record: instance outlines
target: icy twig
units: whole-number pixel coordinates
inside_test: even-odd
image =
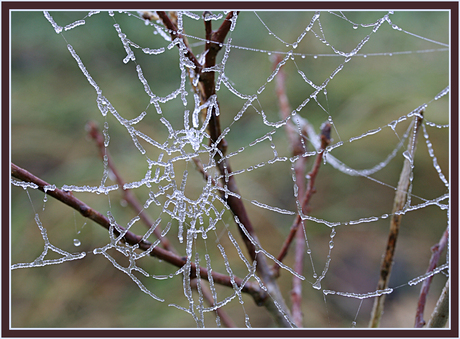
[[[322,162],[326,147],[330,144],[330,136],[331,126],[329,123],[325,123],[322,128],[321,137],[321,149],[318,151],[312,171],[308,175],[309,178],[306,191],[300,207],[301,209],[297,215],[295,220],[292,226],[289,234],[283,245],[281,250],[277,258],[280,262],[284,259],[287,254],[289,248],[302,221],[301,213],[306,210],[307,207],[312,196],[315,192],[315,188],[314,186],[316,177],[319,171],[320,166]],[[279,265],[275,264],[273,268],[275,275],[279,275]]]
[[[301,308],[302,300],[302,280],[295,276],[293,276],[291,295],[292,308],[291,306],[293,322],[299,327],[302,327],[303,316]],[[306,152],[306,147],[303,141],[306,134],[304,127],[299,132],[291,120],[287,120],[285,127],[290,144],[291,152],[294,157],[302,154]],[[282,119],[286,119],[290,116],[291,110],[288,98],[285,91],[285,81],[286,75],[283,68],[280,68],[278,73],[275,79],[276,89],[280,114]],[[303,276],[303,267],[305,247],[305,243],[304,234],[301,227],[296,232],[294,271]],[[295,184],[297,187],[297,197],[303,197],[305,192],[305,176],[307,157],[299,157],[293,166],[295,177]],[[273,61],[275,69],[282,60],[281,55],[276,55]]]
[[[124,182],[115,167],[109,153],[104,145],[104,136],[102,135],[94,122],[90,121],[87,125],[88,133],[95,142],[99,150],[99,154],[102,159],[107,155],[107,165],[115,177],[118,184],[123,193],[123,198],[136,212],[147,227],[151,227],[156,223],[146,212],[131,190],[124,188]],[[153,231],[155,235],[160,241],[163,247],[167,250],[177,254],[177,251],[173,247],[167,238],[161,235],[162,231],[158,225]]]
[[[122,233],[124,234],[123,241],[132,246],[136,245],[141,250],[148,251],[150,255],[155,257],[181,269],[187,262],[186,257],[182,257],[162,248],[156,247],[152,248],[153,244],[143,239],[143,237],[135,234],[119,225],[115,225],[117,226],[112,228],[116,238]],[[109,230],[111,225],[109,219],[80,200],[76,198],[72,194],[56,188],[56,189],[46,191],[47,194],[78,211],[81,215],[92,220],[98,224]],[[227,275],[212,271],[211,275],[215,283],[232,288],[235,283],[240,287],[242,292],[250,294],[258,305],[262,304],[267,298],[266,292],[261,290],[258,284],[250,282],[243,283],[243,279],[236,277],[231,278]],[[29,172],[12,163],[11,166],[11,176],[16,178],[25,182],[31,182],[37,185],[39,190],[45,192],[45,188],[50,186],[47,182],[35,176]],[[208,270],[203,267],[199,267],[199,273],[201,278],[208,280]],[[197,269],[194,263],[191,263],[190,272],[191,278],[196,277]]]
[[[173,40],[177,38],[184,40],[185,39],[183,35],[179,32],[177,26],[175,25],[164,11],[156,11],[157,15],[159,16],[163,23],[166,28],[168,29],[172,39]],[[192,52],[190,48],[186,45],[186,52],[185,56],[189,58],[189,59],[195,66],[195,72],[199,74],[203,68]]]
[[[289,312],[274,276],[273,276],[269,266],[263,253],[256,253],[256,243],[259,248],[259,242],[242,200],[236,183],[235,176],[231,176],[232,170],[227,158],[225,158],[227,147],[226,140],[222,137],[222,133],[220,125],[219,115],[216,111],[217,105],[212,107],[211,116],[208,127],[211,148],[215,149],[214,160],[217,164],[220,173],[222,177],[222,185],[227,189],[223,192],[223,196],[236,219],[245,227],[238,227],[241,236],[252,261],[257,261],[257,271],[260,275],[271,297],[265,300],[264,305],[273,316],[278,325],[284,327],[291,327],[295,324],[289,319]],[[238,12],[229,12],[226,18],[221,25],[216,31],[212,31],[211,21],[204,21],[206,35],[205,58],[204,69],[214,69],[217,54],[222,47],[227,34],[231,29]],[[200,82],[200,88],[202,104],[208,101],[216,92],[215,71],[201,73]],[[230,194],[224,192],[227,190],[236,194]],[[204,12],[203,16],[206,17],[208,12]]]
[[[414,158],[417,140],[417,138],[423,118],[423,109],[414,116],[414,124],[407,150],[403,154],[405,158],[393,204],[392,217],[390,221],[390,228],[388,240],[381,267],[379,281],[377,286],[377,290],[383,290],[387,288],[390,278],[391,270],[393,263],[396,244],[402,216],[399,212],[403,210],[406,203],[408,192],[410,188]],[[375,328],[379,326],[384,307],[385,295],[382,295],[375,298],[369,326]]]
[[[229,315],[221,308],[216,308],[216,313],[224,325],[228,328],[235,328],[237,327]],[[201,284],[201,292],[203,296],[206,301],[211,307],[214,306],[214,302],[213,297],[211,292],[207,286],[203,284]],[[191,282],[191,287],[195,289],[197,289],[197,283],[198,283],[197,279],[192,279]]]
[[[282,296],[278,285],[262,253],[257,254],[255,245],[259,242],[241,198],[230,165],[225,157],[227,148],[227,144],[221,130],[219,116],[220,109],[216,100],[216,104],[211,106],[211,110],[208,125],[210,151],[221,175],[223,190],[222,195],[232,212],[244,227],[244,231],[240,226],[238,229],[252,261],[257,261],[257,269],[271,297],[259,300],[259,305],[264,305],[273,316],[279,326],[291,327],[295,324],[289,319],[289,311]],[[233,27],[238,12],[229,12],[221,25],[216,31],[212,31],[211,21],[204,20],[206,36],[205,55],[204,65],[201,65],[185,42],[185,55],[195,66],[194,73],[199,76],[198,89],[194,86],[195,93],[199,93],[202,106],[216,94],[215,70],[217,53],[223,47],[223,43],[228,33]],[[172,38],[184,40],[181,34],[165,12],[157,12],[164,25],[169,29]],[[208,12],[204,12],[203,17],[206,18]],[[206,68],[208,72],[201,72]],[[245,231],[250,235],[246,236]]]
[[[423,327],[426,323],[423,318],[427,295],[430,287],[433,276],[431,276],[424,280],[421,288],[416,314],[415,323],[414,327],[419,328]],[[448,241],[449,229],[447,228],[443,234],[438,244],[434,245],[431,249],[432,251],[432,255],[430,259],[429,265],[426,273],[433,271],[436,267],[439,260],[441,254],[447,245]]]

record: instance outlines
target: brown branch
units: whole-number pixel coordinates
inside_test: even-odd
[[[422,284],[416,313],[415,323],[414,327],[419,328],[423,327],[426,323],[423,318],[423,315],[425,307],[427,296],[433,277],[431,276],[424,280]],[[428,273],[432,271],[436,268],[438,262],[441,254],[447,245],[448,241],[449,228],[447,228],[443,234],[438,244],[434,245],[431,249],[432,253],[427,271],[426,272]]]
[[[277,284],[263,254],[257,254],[255,244],[260,244],[241,199],[231,194],[225,193],[229,191],[239,196],[239,192],[230,165],[225,157],[227,146],[226,140],[222,137],[217,145],[215,144],[221,135],[220,120],[216,113],[216,106],[211,106],[211,114],[207,128],[210,136],[209,145],[215,148],[214,160],[218,168],[222,178],[222,185],[224,189],[222,195],[235,217],[237,217],[248,233],[250,238],[245,233],[239,225],[238,229],[252,261],[258,260],[256,268],[267,288],[271,297],[264,300],[263,304],[274,317],[278,325],[285,327],[290,327],[294,324],[288,319],[289,315],[289,311],[285,304],[284,300]],[[205,49],[205,61],[204,68],[208,69],[215,66],[216,58],[217,54],[222,47],[221,45],[225,39],[231,27],[231,20],[237,12],[230,12],[217,31],[213,32],[210,21],[205,21],[206,42]],[[215,71],[202,72],[201,64],[199,68],[196,59],[187,45],[187,55],[196,66],[195,72],[199,78],[199,88],[194,90],[200,94],[201,104],[206,103],[215,93]],[[172,37],[181,36],[177,31],[177,29],[164,12],[157,12],[165,25],[170,31]]]
[[[384,254],[380,271],[380,278],[377,286],[377,290],[383,290],[388,287],[394,256],[402,215],[400,212],[403,211],[411,181],[410,178],[411,176],[419,128],[423,119],[423,109],[414,118],[414,125],[408,147],[408,157],[405,158],[394,200],[392,215],[390,222],[390,229],[386,249]],[[385,293],[375,298],[369,326],[373,328],[379,327],[381,317],[383,312]]]
[[[170,35],[172,39],[173,40],[177,38],[182,39],[183,41],[185,40],[184,36],[180,33],[179,33],[177,28],[175,24],[171,21],[167,14],[163,11],[158,11],[156,12],[162,21],[165,26],[169,31]],[[190,61],[192,61],[196,68],[195,67],[195,72],[200,75],[202,68],[202,66],[196,58],[194,54],[192,52],[188,45],[184,45],[186,46],[186,51],[185,56],[189,58]]]
[[[88,133],[95,142],[98,148],[101,159],[104,159],[104,156],[107,156],[107,165],[115,177],[120,189],[123,194],[123,199],[134,209],[146,226],[150,228],[155,223],[145,211],[143,207],[132,192],[132,191],[124,188],[124,181],[119,174],[114,165],[109,153],[104,145],[104,138],[97,126],[94,122],[91,121],[87,123]],[[161,229],[158,225],[153,232],[155,236],[159,239],[163,247],[167,250],[177,254],[178,253],[173,247],[167,238],[161,235]]]
[[[150,255],[175,266],[181,269],[187,262],[186,257],[182,257],[162,248],[157,247],[151,248],[153,244],[145,240],[140,236],[135,234],[118,225],[116,227],[124,232],[123,241],[132,246],[138,245],[140,250],[146,251],[150,251]],[[73,194],[57,188],[53,190],[46,190],[47,194],[78,211],[81,215],[92,220],[107,229],[110,229],[110,223],[109,219],[80,200],[73,196]],[[250,282],[246,282],[243,287],[243,279],[237,277],[233,277],[235,283],[240,287],[242,292],[250,294],[254,299],[257,305],[262,305],[268,297],[266,292],[260,290],[258,285]],[[35,183],[40,191],[45,192],[45,187],[51,185],[27,171],[12,163],[11,166],[11,175],[16,178],[26,182],[30,182]],[[212,276],[215,283],[232,288],[233,284],[229,276],[213,271]],[[200,266],[200,277],[207,280],[208,278],[208,272],[206,268]],[[194,263],[191,263],[190,276],[192,278],[196,277],[196,267]],[[121,233],[114,229],[115,236],[119,236]]]
[[[315,191],[315,180],[322,162],[324,151],[330,142],[330,137],[331,125],[328,123],[324,123],[321,134],[321,148],[318,152],[315,161],[312,171],[308,175],[309,178],[306,192],[301,204],[302,213],[305,211],[309,203],[310,199]],[[290,232],[277,258],[280,263],[284,259],[288,252],[288,250],[302,221],[301,214],[298,213],[294,222],[291,227]],[[279,265],[275,263],[273,269],[276,275],[279,275]]]

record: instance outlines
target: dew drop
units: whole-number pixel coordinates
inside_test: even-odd
[[[365,54],[362,56],[365,58],[367,58],[367,55]]]
[[[81,245],[81,244],[80,240],[76,239],[73,240],[74,246],[76,246],[77,247]]]
[[[321,280],[319,279],[312,285],[314,289],[319,290],[321,289]]]
[[[358,29],[359,25],[358,27],[358,24],[354,24],[353,27],[353,29]]]
[[[317,59],[319,57],[316,55],[314,55],[314,59]]]
[[[305,55],[302,55],[301,58],[304,59],[305,59]]]
[[[403,156],[410,162],[412,163],[412,161],[413,161],[409,151],[407,151],[407,150],[403,152]]]

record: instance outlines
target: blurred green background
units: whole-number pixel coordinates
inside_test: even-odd
[[[41,12],[11,12],[11,161],[59,188],[64,184],[99,186],[104,168],[94,144],[88,137],[84,127],[88,121],[109,125],[110,143],[108,149],[125,182],[139,181],[147,171],[146,158],[136,149],[129,134],[110,113],[105,119],[97,109],[95,93],[65,45],[71,44],[102,91],[122,117],[132,120],[145,110],[147,115],[137,128],[162,144],[167,141],[168,133],[138,78],[134,62],[123,64],[126,53],[114,27],[115,19],[129,39],[143,48],[167,48],[161,55],[147,55],[134,48],[136,60],[155,95],[165,96],[180,87],[178,48],[167,49],[168,43],[137,17],[116,12],[113,18],[105,12],[86,18],[86,24],[58,35]],[[143,279],[144,285],[167,302],[159,303],[140,291],[133,281],[100,255],[93,255],[92,250],[108,243],[108,234],[104,229],[51,198],[44,204],[44,194],[34,191],[11,186],[11,263],[31,262],[43,251],[43,242],[33,216],[38,213],[52,244],[69,252],[88,251],[83,260],[45,267],[11,271],[11,326],[21,328],[196,327],[192,317],[168,304],[187,306],[182,290],[182,276],[166,280]],[[446,48],[429,40],[449,44],[449,13],[444,11],[400,11],[390,16],[392,22],[413,35],[394,29],[386,22],[328,84],[326,94],[321,92],[298,113],[318,129],[323,122],[332,116],[334,142],[345,143],[330,153],[354,169],[370,168],[387,158],[409,125],[410,119],[398,124],[395,133],[386,125],[427,102],[425,119],[436,124],[449,124],[449,94],[433,102],[434,97],[449,84],[449,51],[420,52],[416,51]],[[235,30],[231,34],[233,48],[226,63],[225,74],[238,92],[253,95],[265,83],[273,70],[272,57],[266,51],[286,53],[293,48],[282,42],[294,43],[310,22],[314,12],[262,11],[240,13]],[[367,26],[384,16],[386,12],[344,12],[349,21],[324,11],[314,27],[303,39],[283,68],[287,78],[286,91],[293,110],[314,92],[298,73],[298,68],[316,85],[323,83],[344,60],[318,39],[323,38],[337,50],[349,52],[373,30]],[[438,242],[447,225],[446,212],[432,206],[406,214],[403,218],[390,287],[400,287],[388,296],[381,327],[413,327],[419,287],[409,287],[406,282],[425,272],[431,254],[430,247]],[[330,266],[321,287],[342,292],[366,293],[375,290],[381,258],[386,242],[389,219],[338,228]],[[311,205],[311,215],[321,219],[344,222],[391,212],[394,189],[365,178],[347,176],[327,165],[321,167]],[[277,254],[294,218],[262,209],[250,204],[251,200],[295,211],[290,164],[288,160],[237,175],[237,182],[262,246],[271,253]],[[273,80],[239,121],[232,120],[246,101],[235,96],[222,84],[219,93],[222,129],[231,126],[227,138],[229,154],[245,146],[245,150],[230,159],[234,172],[273,159],[273,152],[268,139],[250,148],[250,143],[273,129],[265,125],[259,112],[263,110],[270,122],[280,121]],[[321,292],[311,288],[313,271],[311,259],[305,255],[303,309],[305,327],[350,327],[356,316],[357,327],[367,327],[372,300],[360,300],[328,295],[326,304]],[[433,199],[447,192],[433,165],[421,134],[415,159],[413,194],[426,199]],[[109,210],[122,226],[136,215],[122,200],[119,191],[108,196],[75,192],[77,197],[104,214]],[[315,271],[321,275],[328,252],[330,229],[322,224],[307,223],[307,234]],[[449,129],[426,127],[438,162],[445,176],[449,178]],[[226,235],[225,225],[237,238],[239,233],[227,212],[214,233],[226,249],[235,274],[243,276],[246,271]],[[201,193],[204,182],[192,163],[175,162],[176,180],[180,183],[184,169],[190,171],[185,194],[195,200]],[[196,56],[203,51],[204,24],[184,16],[184,28]],[[265,309],[256,307],[250,297],[244,296],[244,308],[254,328],[275,326]],[[372,177],[395,188],[403,162],[402,149],[393,161]],[[175,129],[182,129],[184,107],[179,97],[161,105],[164,115]],[[200,256],[210,253],[215,271],[226,272],[214,239],[196,243]],[[139,265],[151,274],[170,274],[176,269],[153,258],[140,260]],[[434,279],[425,315],[428,319],[446,278],[438,274]],[[291,156],[284,128],[279,128],[272,137],[279,156]],[[84,18],[87,12],[50,12],[61,27]],[[235,300],[224,307],[238,326],[245,326],[241,305]],[[279,281],[286,300],[290,304],[291,275],[283,270]],[[177,222],[173,221],[169,237],[184,256],[186,251],[177,240]],[[163,217],[162,228],[170,219],[153,203],[148,211],[153,218]],[[380,133],[349,143],[349,139],[379,127],[383,128]],[[149,198],[146,186],[133,191],[143,203]],[[157,160],[159,151],[143,142],[150,159]],[[206,326],[215,326],[213,313],[206,316]],[[217,288],[220,301],[232,291]],[[138,222],[132,230],[141,235],[146,229]],[[193,96],[189,90],[187,109],[193,110]],[[124,265],[129,264],[125,258],[110,251]],[[293,265],[292,248],[285,263]],[[413,205],[423,202],[413,196]],[[74,247],[74,238],[82,243]],[[50,251],[48,258],[58,257]]]

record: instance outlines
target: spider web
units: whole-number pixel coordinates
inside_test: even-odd
[[[155,303],[139,298],[136,307],[150,309],[150,319],[124,323],[123,327],[222,327],[223,315],[217,311],[228,311],[237,326],[256,327],[273,326],[273,319],[257,307],[244,286],[270,299],[282,322],[295,326],[290,314],[289,290],[293,276],[302,281],[304,327],[366,327],[372,299],[385,294],[393,314],[382,326],[411,327],[415,311],[419,283],[435,275],[438,289],[449,274],[449,250],[437,270],[425,274],[431,247],[438,241],[449,222],[449,174],[448,170],[449,98],[448,29],[432,32],[425,26],[417,24],[418,15],[434,22],[446,22],[448,13],[406,12],[198,12],[179,11],[171,15],[180,36],[174,39],[156,13],[130,11],[44,12],[42,19],[48,37],[55,31],[58,58],[67,58],[78,75],[63,75],[59,82],[78,102],[76,118],[69,118],[67,131],[82,127],[82,120],[92,120],[85,126],[94,133],[100,125],[102,161],[97,159],[95,141],[87,141],[80,159],[73,159],[65,172],[71,177],[49,175],[44,194],[36,184],[11,178],[13,187],[22,187],[26,194],[12,187],[12,281],[29,275],[35,267],[72,265],[85,273],[84,262],[111,263],[100,270],[114,275],[108,282],[118,279],[111,267],[126,274],[128,286],[136,286]],[[403,222],[392,279],[387,289],[376,290],[381,257],[386,241],[399,174],[405,161],[410,163],[412,171],[407,201],[400,212]],[[50,201],[48,195],[59,189],[72,194],[100,212],[110,221],[107,233],[74,212],[66,211],[69,222],[52,217],[59,203]],[[211,22],[214,31],[231,15],[231,24],[214,66],[198,72],[186,49],[190,48],[202,66],[206,58],[203,22]],[[284,260],[278,257],[295,216],[300,215],[304,253],[301,274],[295,267],[294,242]],[[318,155],[323,155],[313,195],[307,210],[301,207],[305,187],[299,187],[296,177],[297,164],[305,161],[303,176],[306,186]],[[278,265],[285,306],[258,269],[260,265]],[[31,234],[29,241],[14,228],[31,204],[34,223],[42,235]],[[22,111],[13,76],[13,163],[21,149],[17,144],[31,135],[16,136],[23,122],[14,123],[15,107]],[[207,72],[215,72],[215,92],[204,103],[199,93],[199,79]],[[178,268],[156,257],[155,250],[165,245],[165,238],[172,245],[167,249],[185,261]],[[228,202],[230,198],[243,202],[255,230],[256,237]],[[287,116],[279,110],[281,77],[286,77],[285,89],[289,108]],[[424,114],[416,150],[410,147],[415,121]],[[140,202],[140,209],[135,213],[126,206],[130,199],[120,191],[132,192]],[[214,115],[220,119],[221,135],[213,141],[209,129]],[[321,129],[330,125],[331,141],[322,151]],[[288,129],[296,135],[302,151],[294,155]],[[150,246],[127,243],[130,231]],[[252,262],[246,243],[253,245],[258,260]],[[12,310],[20,298],[13,282]],[[165,322],[152,319],[157,312],[166,312]],[[118,181],[111,164],[118,168],[124,182]],[[188,320],[171,321],[183,312]],[[65,100],[63,96],[56,105],[65,110]],[[232,180],[237,181],[238,191],[231,187]],[[221,276],[228,278],[224,284],[217,280]],[[225,154],[218,144],[228,145]],[[73,88],[86,88],[81,95]],[[151,216],[145,229],[145,215]],[[409,299],[413,308],[404,308]],[[71,174],[79,168],[83,174]]]

